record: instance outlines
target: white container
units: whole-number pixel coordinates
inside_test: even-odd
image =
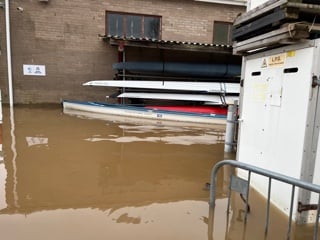
[[[240,92],[240,119],[237,160],[313,183],[320,184],[320,157],[319,128],[320,116],[319,85],[313,85],[320,75],[320,39],[316,40],[311,40],[299,45],[294,45],[267,51],[250,56],[244,57],[242,77],[244,81]],[[271,200],[280,210],[289,215],[291,192],[291,186],[273,180],[272,185]],[[316,211],[310,211],[299,214],[296,209],[299,201],[304,204],[318,203],[318,196],[307,194],[296,188],[294,203],[293,220],[300,222],[314,222]],[[264,195],[267,194],[268,178],[252,175],[251,182],[256,189]],[[239,175],[244,175],[244,171],[239,171]]]

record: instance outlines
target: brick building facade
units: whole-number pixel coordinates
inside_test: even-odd
[[[106,11],[159,16],[161,20],[161,40],[171,40],[185,42],[214,43],[214,22],[232,22],[238,14],[245,11],[245,6],[202,2],[190,0],[118,0],[92,1],[74,0],[10,0],[10,9],[11,38],[12,60],[13,88],[14,103],[59,103],[63,99],[88,100],[104,100],[106,95],[112,90],[108,89],[83,87],[81,83],[96,79],[113,79],[115,72],[112,68],[112,64],[118,61],[118,47],[111,44],[99,36],[106,34]],[[231,54],[218,54],[208,51],[186,51],[177,49],[169,50],[154,48],[127,47],[126,60],[163,60],[178,61],[185,60],[205,62],[230,61]],[[8,102],[8,89],[6,47],[5,24],[5,9],[0,9],[0,35],[1,39],[0,72],[0,84],[2,92],[3,102]],[[23,65],[38,65],[45,66],[45,76],[37,76],[27,75],[23,70]],[[231,61],[241,61],[238,57]]]

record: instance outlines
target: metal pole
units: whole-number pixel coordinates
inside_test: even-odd
[[[123,48],[122,59],[123,63],[127,62],[126,61],[126,58],[125,51]],[[126,79],[126,71],[124,66],[123,71],[123,81],[127,80]],[[124,104],[125,102],[124,103],[125,99],[123,98],[121,98],[121,104]],[[125,88],[123,86],[122,91],[123,94],[125,92]]]
[[[1,88],[0,91],[0,124],[4,123],[3,122],[2,106],[2,101]],[[0,141],[1,143],[1,139]]]
[[[290,207],[289,218],[288,229],[287,236],[287,240],[290,240],[291,238],[291,228],[292,224],[293,208],[294,199],[295,191],[295,187],[293,184],[292,186],[291,200]]]
[[[9,96],[9,102],[11,108],[13,105],[13,93],[12,74],[12,70],[11,51],[11,47],[10,28],[10,23],[9,4],[9,0],[5,0],[5,8],[6,26],[6,36],[7,54],[7,60],[8,78]]]
[[[234,130],[235,126],[234,111],[235,106],[233,105],[229,105],[228,107],[227,120],[226,127],[225,142],[224,151],[227,152],[232,152],[233,150]]]
[[[247,222],[248,210],[249,194],[250,186],[251,176],[251,172],[249,169],[248,176],[248,181],[247,179],[248,183],[248,186],[246,192],[246,207],[245,214],[244,223],[246,224]]]
[[[270,205],[271,189],[271,179],[272,181],[271,177],[269,177],[268,190],[267,204],[266,215],[265,230],[265,236],[267,235],[269,227],[269,221],[270,209]]]

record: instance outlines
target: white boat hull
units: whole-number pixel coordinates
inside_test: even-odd
[[[224,115],[212,114],[186,113],[173,111],[155,110],[142,107],[136,107],[117,104],[109,104],[89,102],[71,101],[63,101],[63,108],[65,109],[96,113],[102,114],[131,117],[137,118],[141,118],[166,121],[187,122],[201,124],[225,124],[226,118]]]
[[[240,90],[240,85],[237,83],[213,82],[194,82],[172,81],[146,81],[138,80],[140,81],[134,80],[94,80],[82,84],[85,86],[90,86],[111,87],[130,88],[147,89],[170,90],[190,91],[199,92],[217,93],[217,94],[221,93],[230,94],[239,94]]]

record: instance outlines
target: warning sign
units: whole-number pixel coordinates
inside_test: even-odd
[[[267,68],[268,67],[267,60],[268,59],[263,59],[262,65],[261,68]]]
[[[268,59],[268,67],[280,67],[284,65],[285,63],[286,58],[286,54],[280,54],[278,55],[270,56]]]

